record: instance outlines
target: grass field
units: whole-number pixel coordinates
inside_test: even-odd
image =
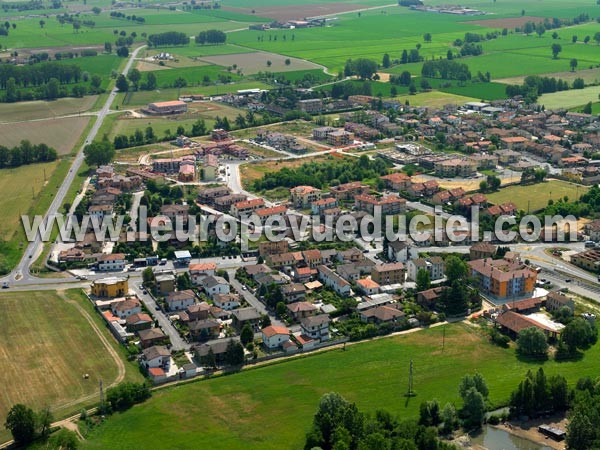
[[[523,186],[511,186],[504,188],[497,192],[485,195],[491,203],[498,204],[506,202],[513,202],[521,210],[534,212],[545,207],[550,199],[557,200],[566,196],[570,199],[573,200],[585,193],[589,188],[585,186],[578,185],[559,180],[551,180],[539,184]]]
[[[418,95],[411,95],[399,96],[394,99],[402,103],[408,101],[411,106],[423,106],[435,108],[440,108],[447,104],[451,104],[462,105],[467,102],[479,100],[476,98],[468,97],[442,92],[433,91],[416,94]]]
[[[461,377],[467,373],[480,372],[488,382],[491,405],[505,404],[511,392],[529,369],[535,370],[542,364],[547,375],[562,373],[571,384],[581,376],[595,377],[600,369],[600,345],[595,345],[580,361],[532,363],[520,361],[511,349],[503,349],[490,344],[475,331],[463,324],[446,325],[445,346],[442,350],[442,328],[438,327],[410,334],[363,343],[335,350],[223,377],[156,392],[151,400],[111,419],[93,432],[85,443],[85,448],[99,448],[128,449],[145,440],[165,449],[186,448],[190,442],[199,441],[207,449],[301,449],[321,394],[338,391],[362,410],[373,412],[377,409],[385,409],[404,418],[416,417],[421,401],[437,398],[441,403],[452,402],[460,406],[457,387]],[[404,396],[408,381],[409,360],[414,360],[414,387],[417,397],[409,399]],[[197,425],[201,415],[202,426]]]
[[[13,103],[12,104],[4,103],[0,103],[0,124],[6,122],[14,122],[26,120],[31,120],[47,118],[52,118],[56,116],[75,114],[91,110],[98,96],[86,96],[82,98],[63,98],[52,101],[37,101]]]
[[[571,83],[577,78],[580,78],[584,80],[586,84],[596,84],[600,83],[600,68],[595,68],[593,69],[585,69],[574,71],[569,71],[545,74],[545,76],[552,77],[559,79],[562,79]],[[516,77],[500,79],[496,80],[500,83],[509,84],[522,84],[524,80],[525,76],[519,76],[521,77]]]
[[[17,145],[20,141],[25,139],[35,144],[44,143],[56,149],[60,156],[71,153],[82,132],[90,121],[90,117],[83,116],[81,117],[75,117],[56,119],[48,119],[35,122],[24,122],[4,124],[0,124],[0,134],[3,138],[3,145],[10,147]]]
[[[565,91],[547,94],[543,94],[538,100],[539,105],[544,105],[547,109],[555,108],[570,108],[580,106],[590,102],[595,102],[598,100],[600,93],[600,86],[592,86],[582,89]]]
[[[141,376],[133,364],[125,362],[123,351],[112,337],[93,308],[79,290],[66,291],[4,292],[0,294],[0,358],[2,369],[0,379],[3,388],[0,394],[0,420],[3,424],[7,411],[15,403],[23,403],[35,408],[50,406],[57,415],[77,411],[80,406],[96,402],[99,379],[107,387],[117,380],[139,380]],[[83,374],[89,374],[89,379],[84,379]]]

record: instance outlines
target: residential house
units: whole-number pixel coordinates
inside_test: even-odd
[[[168,340],[167,336],[163,333],[161,329],[157,328],[151,328],[138,331],[138,336],[140,340],[140,344],[143,349],[156,345],[164,344]]]
[[[329,326],[330,320],[328,314],[319,314],[321,315],[309,316],[301,320],[301,328],[302,334],[320,342],[328,341],[330,337],[329,332]]]
[[[411,182],[411,177],[403,173],[399,172],[396,172],[391,174],[379,177],[384,181],[387,188],[397,191],[403,191],[407,189]]]
[[[420,270],[425,270],[429,273],[431,281],[442,279],[444,275],[445,266],[442,257],[430,257],[428,258],[418,258],[407,262],[407,269],[408,279],[412,281],[416,281],[418,272]]]
[[[377,282],[370,278],[364,278],[356,281],[359,290],[366,295],[373,295],[379,293],[380,286]]]
[[[363,322],[379,324],[386,323],[394,323],[401,319],[405,317],[405,313],[402,311],[394,307],[384,305],[362,311],[360,314],[361,319]]]
[[[171,357],[171,353],[165,346],[159,345],[155,345],[150,347],[146,348],[142,351],[142,363],[146,369],[153,368],[160,368],[168,370],[170,363]]]
[[[187,224],[189,217],[189,205],[184,205],[172,204],[170,205],[163,205],[160,210],[161,215],[167,217],[171,222],[174,226],[176,223]]]
[[[240,308],[232,311],[232,324],[238,331],[242,329],[245,324],[250,324],[253,329],[257,332],[261,316],[257,309],[253,307],[246,307],[244,308]]]
[[[98,297],[106,297],[111,298],[125,296],[129,291],[127,278],[117,277],[108,277],[105,278],[94,280],[91,287],[91,295]]]
[[[124,300],[111,303],[111,311],[114,316],[118,317],[123,320],[130,316],[134,314],[138,314],[142,312],[141,303],[137,298],[129,298]]]
[[[301,209],[310,207],[309,206],[313,203],[321,199],[322,195],[322,191],[318,189],[311,186],[298,186],[290,189],[292,207]]]
[[[337,199],[332,197],[323,198],[311,204],[311,213],[314,215],[321,215],[327,210],[338,207],[338,203]]]
[[[309,302],[299,301],[287,305],[286,307],[290,315],[294,321],[298,321],[306,317],[314,315],[318,312],[318,308]]]
[[[497,248],[495,245],[485,242],[480,242],[475,244],[470,247],[469,252],[470,260],[475,260],[489,258],[493,258],[497,252]]]
[[[306,293],[306,289],[303,284],[299,283],[293,283],[289,284],[281,285],[281,291],[286,302],[289,303],[296,302],[304,300]]]
[[[556,337],[559,333],[554,329],[529,317],[510,310],[508,310],[498,315],[495,322],[500,326],[502,330],[509,333],[512,337],[516,338],[523,329],[534,327],[539,329],[549,337]]]
[[[136,313],[131,315],[130,315],[125,319],[126,325],[128,331],[137,331],[145,329],[151,328],[152,324],[153,324],[153,320],[149,314],[145,313]]]
[[[103,254],[98,257],[97,262],[97,266],[99,271],[121,271],[125,270],[126,258],[125,254],[121,253],[117,253],[115,254]]]
[[[387,255],[390,260],[397,262],[406,263],[408,260],[418,258],[418,249],[412,245],[407,241],[395,240],[397,241],[389,241],[387,244]]]
[[[189,272],[191,280],[194,285],[199,285],[203,279],[209,276],[214,276],[216,272],[216,263],[198,263],[189,265]]]
[[[174,292],[169,292],[166,298],[166,302],[169,310],[172,311],[177,311],[186,309],[195,303],[196,296],[193,290],[189,289],[187,290],[178,291]]]
[[[170,273],[163,273],[155,275],[156,287],[157,290],[160,294],[165,295],[175,290],[175,281],[176,279],[174,275]]]
[[[376,265],[372,268],[371,275],[372,280],[380,285],[384,285],[404,283],[405,279],[405,265],[401,262],[397,262],[393,263],[387,263]]]
[[[193,347],[196,355],[198,359],[202,361],[210,352],[211,350],[214,355],[217,365],[224,364],[226,351],[229,344],[229,342],[239,342],[239,338],[227,338],[197,345]]]
[[[588,236],[590,240],[597,242],[600,242],[600,219],[596,219],[591,221],[584,225],[584,233]]]
[[[221,326],[219,321],[214,319],[207,319],[203,320],[200,320],[189,322],[188,326],[191,338],[195,341],[202,341],[217,338],[220,333]]]
[[[229,311],[240,307],[240,296],[233,294],[216,294],[212,296],[213,304],[218,307],[224,310]]]
[[[200,283],[202,287],[209,297],[213,298],[212,297],[217,294],[229,294],[230,290],[230,286],[228,282],[223,277],[217,276],[208,276],[203,279]]]
[[[325,285],[332,289],[338,294],[344,296],[350,295],[351,291],[351,287],[349,283],[332,270],[325,266],[323,265],[317,267],[319,278]]]
[[[260,242],[258,247],[260,256],[265,257],[269,255],[275,255],[287,252],[289,249],[289,243],[285,240],[279,240],[275,241],[270,241]]]
[[[334,198],[340,201],[349,200],[353,199],[357,195],[361,195],[370,193],[370,186],[366,185],[359,181],[342,184],[330,187],[330,191]]]
[[[271,350],[281,347],[283,343],[290,340],[290,331],[286,327],[270,325],[270,326],[263,328],[261,331],[263,343],[265,347]]]
[[[570,308],[572,314],[575,310],[575,304],[573,300],[560,292],[552,291],[547,294],[545,306],[548,311],[556,311],[564,307]]]
[[[419,305],[430,310],[436,309],[437,303],[441,296],[445,287],[440,286],[418,292],[417,294],[416,301]]]
[[[235,217],[246,217],[250,215],[257,210],[263,208],[265,204],[264,199],[260,198],[253,199],[244,201],[233,204],[230,211],[231,215]]]
[[[570,262],[584,269],[598,273],[600,273],[600,249],[589,249],[571,256]]]
[[[373,215],[377,209],[384,215],[397,214],[405,211],[407,201],[403,198],[400,197],[395,194],[390,194],[390,195],[378,198],[374,196],[365,194],[361,195],[354,196],[356,210],[363,211]]]

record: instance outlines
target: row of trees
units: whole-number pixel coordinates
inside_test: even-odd
[[[557,375],[547,378],[542,368],[540,368],[535,375],[529,370],[524,380],[520,382],[517,389],[511,393],[510,402],[510,410],[512,416],[517,417],[524,415],[531,417],[543,413],[565,411],[568,407],[568,389],[566,379],[562,376]]]
[[[0,144],[0,168],[12,168],[40,162],[49,162],[57,159],[57,151],[43,143],[34,145],[29,140],[22,140],[19,145],[10,149]]]
[[[49,438],[51,431],[51,426],[54,419],[50,409],[46,407],[37,412],[23,404],[14,404],[8,412],[4,426],[10,431],[16,444],[20,447],[30,444],[37,440],[48,440],[47,445],[43,448],[54,448],[68,450],[76,450],[79,446],[79,441],[75,433],[65,429],[55,433]]]
[[[181,32],[170,31],[162,33],[149,35],[147,39],[149,47],[170,46],[185,45],[189,44],[190,40],[189,36],[185,33]]]
[[[557,79],[553,77],[543,77],[535,75],[525,77],[522,85],[508,85],[506,88],[506,93],[509,97],[522,96],[532,102],[535,102],[539,96],[545,93],[549,93],[563,91],[567,90],[571,88],[576,89],[583,89],[585,86],[584,80],[580,78],[575,79],[570,87],[567,81],[561,79]]]
[[[227,36],[223,31],[214,29],[202,31],[195,37],[195,42],[200,45],[211,44],[223,44],[226,42]]]
[[[78,65],[72,64],[61,64],[53,62],[44,62],[44,63],[20,66],[14,65],[0,65],[0,89],[7,89],[8,82],[12,77],[16,87],[22,87],[39,86],[47,83],[52,79],[56,79],[60,84],[78,83],[82,78],[83,71]]]

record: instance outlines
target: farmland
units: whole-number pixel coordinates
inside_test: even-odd
[[[593,87],[588,87],[578,90],[572,90],[542,95],[539,99],[538,102],[548,108],[570,108],[583,105],[589,102],[594,102],[598,100],[600,93],[600,86],[591,86]]]
[[[14,104],[0,103],[0,123],[24,121],[49,118],[65,115],[76,114],[90,110],[93,106],[98,96],[87,96],[82,98],[62,98],[50,102],[44,101],[21,102]]]
[[[521,361],[515,357],[514,350],[495,347],[466,324],[446,325],[445,346],[442,350],[442,327],[437,327],[411,334],[378,340],[324,352],[266,367],[258,368],[232,375],[156,392],[151,400],[111,419],[88,436],[86,448],[102,448],[127,449],[144,440],[154,442],[162,448],[181,448],[191,441],[201,440],[208,449],[301,449],[320,396],[331,391],[339,392],[362,409],[371,412],[382,408],[406,418],[417,416],[420,402],[437,397],[440,403],[453,402],[460,406],[457,387],[460,379],[466,373],[480,372],[486,379],[490,390],[490,400],[493,405],[505,404],[511,392],[529,369],[535,370],[540,364]],[[580,377],[597,375],[599,368],[600,346],[596,345],[579,361],[558,363],[549,360],[543,363],[546,374],[564,374],[571,384]],[[407,389],[409,360],[415,361],[414,385],[418,397],[407,400],[403,395]],[[197,427],[198,414],[203,416],[203,427]]]
[[[533,185],[523,186],[511,186],[504,188],[497,192],[485,195],[491,203],[498,204],[508,202],[513,202],[520,210],[529,211],[536,211],[545,207],[550,199],[557,200],[566,196],[572,200],[585,193],[589,188],[582,186],[558,180],[551,180],[546,182]]]
[[[125,362],[122,352],[89,303],[80,291],[65,291],[13,292],[0,294],[0,334],[3,345],[0,360],[3,368],[0,378],[3,388],[0,397],[0,419],[3,423],[10,405],[21,402],[36,408],[50,406],[57,415],[76,412],[81,406],[95,402],[98,390],[98,383],[101,378],[106,387],[119,380],[138,380],[140,376],[134,365]],[[84,379],[83,374],[89,374],[89,379]]]
[[[72,152],[82,132],[89,123],[90,118],[85,116],[75,117],[40,120],[33,127],[31,122],[24,122],[4,124],[0,124],[0,134],[4,139],[3,145],[10,147],[17,145],[22,140],[29,140],[32,144],[44,143],[56,149],[59,155],[64,155]]]

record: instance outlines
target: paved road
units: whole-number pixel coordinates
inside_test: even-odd
[[[162,310],[157,309],[157,304],[154,298],[148,294],[144,294],[143,290],[139,287],[140,282],[130,283],[130,289],[132,289],[144,304],[158,322],[164,333],[167,334],[170,338],[173,350],[177,351],[182,350],[189,350],[190,346],[181,336]]]
[[[287,326],[279,320],[271,313],[267,309],[263,303],[259,300],[249,291],[243,289],[243,285],[237,280],[235,278],[235,270],[228,270],[229,280],[230,283],[250,305],[257,309],[261,314],[265,314],[270,316],[272,325],[281,326]]]
[[[45,223],[50,216],[56,215],[63,203],[68,190],[84,160],[83,148],[95,138],[118,92],[115,87],[110,93],[104,105],[97,115],[97,119],[87,136],[84,143],[75,157],[70,170],[58,190],[44,218]],[[38,234],[33,242],[29,243],[20,262],[10,275],[0,281],[9,281],[18,283],[22,280],[26,281],[32,278],[30,271],[30,266],[37,258],[43,250],[43,242]],[[146,46],[140,46],[132,52],[126,65],[122,72],[124,75],[128,73],[139,51]]]

